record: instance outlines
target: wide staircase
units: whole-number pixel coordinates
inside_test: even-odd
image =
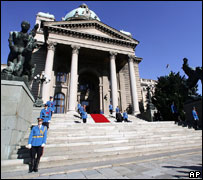
[[[95,123],[89,114],[88,116],[87,123],[83,125],[82,121],[77,114],[73,115],[55,114],[52,118],[48,132],[47,143],[44,149],[44,152],[39,165],[39,171],[44,168],[48,168],[66,166],[73,166],[78,164],[86,166],[87,163],[95,162],[103,162],[111,160],[115,160],[129,158],[146,155],[190,149],[201,149],[202,145],[202,131],[200,130],[189,129],[186,127],[182,127],[177,125],[172,122],[147,122],[138,118],[129,115],[130,122],[115,123],[115,119],[111,116],[106,116],[110,121],[110,123]],[[7,174],[7,177],[11,176],[13,172],[23,171],[28,172],[29,167],[28,163],[30,159],[29,151],[26,147],[30,130],[29,128],[24,139],[17,145],[9,160],[1,160],[1,172]]]

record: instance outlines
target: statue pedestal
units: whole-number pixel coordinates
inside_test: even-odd
[[[1,159],[8,159],[10,154],[14,149],[16,145],[20,142],[22,138],[24,138],[25,133],[29,130],[30,131],[29,127],[30,127],[32,122],[32,118],[33,104],[35,100],[29,89],[27,87],[24,82],[16,81],[1,80]]]

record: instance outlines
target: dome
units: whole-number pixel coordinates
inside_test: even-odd
[[[64,19],[65,21],[74,20],[90,20],[94,19],[100,21],[99,17],[91,10],[90,10],[86,4],[83,4],[81,5],[77,8],[73,10],[66,14],[66,15]]]

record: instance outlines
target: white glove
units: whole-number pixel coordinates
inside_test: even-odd
[[[31,149],[31,146],[33,145],[29,144],[28,144],[27,148],[30,149]]]
[[[41,146],[42,147],[46,146],[45,145],[44,142]]]

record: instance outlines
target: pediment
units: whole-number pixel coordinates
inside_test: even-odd
[[[44,26],[51,27],[52,27],[59,30],[68,30],[82,33],[87,34],[94,35],[107,38],[114,39],[131,42],[132,43],[138,44],[140,42],[127,35],[101,22],[95,20],[91,21],[67,21],[49,22],[45,22]]]

